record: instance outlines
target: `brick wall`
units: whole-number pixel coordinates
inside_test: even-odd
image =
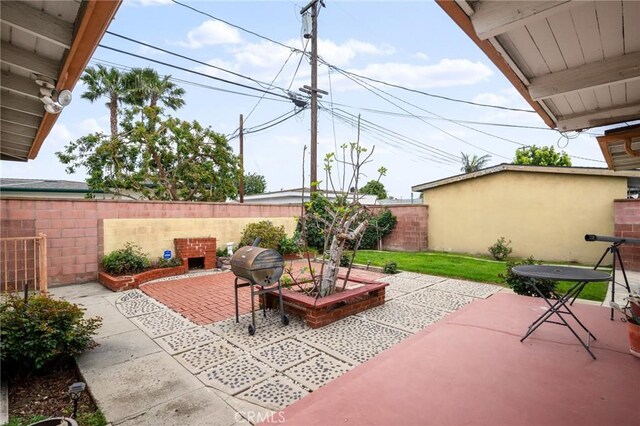
[[[4,198],[0,200],[0,216],[3,221],[3,235],[18,232],[26,236],[33,236],[42,233],[47,234],[48,250],[48,281],[50,286],[93,281],[97,279],[99,260],[103,254],[104,243],[101,228],[104,219],[128,218],[209,218],[213,217],[226,218],[250,217],[261,218],[294,216],[299,214],[299,207],[283,205],[264,205],[209,203],[191,203],[139,201],[90,200],[16,199]]]
[[[390,205],[392,206],[374,207],[374,213],[386,207],[397,217],[398,221],[395,229],[390,234],[383,238],[382,245],[382,250],[398,250],[415,252],[420,251],[426,251],[428,247],[428,240],[427,236],[428,224],[428,207],[425,205]]]
[[[614,228],[615,236],[619,237],[640,238],[640,200],[636,199],[628,200],[614,200]],[[623,245],[621,248],[621,253],[624,264],[626,270],[640,271],[640,245]],[[605,243],[592,243],[603,245],[603,251],[606,247]],[[606,263],[611,263],[608,259]]]
[[[103,222],[107,219],[160,218],[248,218],[265,219],[297,216],[301,213],[298,205],[273,205],[142,201],[34,199],[2,198],[0,202],[0,217],[2,221],[2,236],[34,236],[41,232],[47,235],[48,261],[48,281],[50,286],[95,281],[99,270],[99,260],[104,254]],[[422,205],[389,206],[398,219],[397,228],[383,240],[383,249],[415,251],[427,250],[427,207]]]
[[[206,270],[215,268],[216,264],[216,238],[176,238],[174,242],[176,250],[176,257],[183,259],[183,266],[188,267],[190,258],[204,258],[204,269]]]

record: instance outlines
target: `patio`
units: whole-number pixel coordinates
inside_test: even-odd
[[[589,424],[631,423],[640,393],[638,361],[628,354],[624,324],[609,321],[606,308],[581,304],[575,307],[599,339],[592,344],[598,360],[593,362],[571,334],[555,326],[542,326],[525,344],[518,341],[529,322],[541,313],[542,301],[506,293],[500,287],[411,273],[380,278],[390,283],[385,305],[314,331],[295,318],[288,327],[281,326],[274,315],[260,321],[255,337],[246,334],[246,314],[238,326],[233,318],[233,273],[221,273],[148,284],[142,290],[114,294],[94,284],[53,289],[56,295],[85,305],[88,315],[101,315],[106,320],[97,340],[102,345],[78,359],[79,368],[108,419],[115,424],[233,424],[283,418],[295,424],[335,424],[347,421],[358,424],[449,424],[482,423],[561,424],[582,422]],[[219,293],[219,305],[212,305]]]

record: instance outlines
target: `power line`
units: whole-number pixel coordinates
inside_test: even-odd
[[[319,61],[341,73],[347,73],[357,77],[389,86],[435,98],[453,102],[463,103],[475,106],[520,112],[537,113],[533,110],[528,110],[481,103],[470,101],[434,94],[420,90],[412,89],[406,87],[350,72],[333,65],[318,57]],[[241,26],[232,23],[196,8],[180,2],[176,0],[170,0],[174,3],[215,20],[222,22],[232,27],[285,48],[294,50],[298,52],[306,53],[294,47],[277,41],[253,31],[247,29]]]
[[[272,92],[272,91],[262,89],[235,82],[217,77],[204,73],[192,70],[162,61],[161,61],[126,51],[101,44],[98,44],[99,47],[141,59],[172,68],[204,77],[230,84],[263,93],[268,93],[272,95],[286,99],[290,99],[288,96]]]

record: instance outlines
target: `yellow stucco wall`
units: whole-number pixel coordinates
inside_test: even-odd
[[[189,238],[212,237],[217,239],[217,247],[225,247],[227,242],[239,243],[242,231],[247,224],[264,220],[269,220],[276,226],[284,226],[287,235],[292,236],[296,226],[296,220],[292,217],[272,217],[264,219],[253,217],[246,218],[185,218],[103,219],[104,250],[105,254],[123,247],[126,242],[132,242],[140,246],[145,253],[151,258],[161,257],[164,250],[170,250],[175,253],[174,238]]]
[[[604,235],[614,235],[614,210],[613,199],[626,199],[627,177],[594,176],[505,171],[478,178],[466,180],[430,189],[424,191],[424,203],[429,206],[428,232],[428,245],[430,250],[484,254],[488,254],[487,248],[501,236],[512,241],[513,256],[524,257],[533,256],[537,259],[563,261],[577,261],[582,263],[595,264],[605,247],[601,244],[584,242],[584,235],[588,233]]]

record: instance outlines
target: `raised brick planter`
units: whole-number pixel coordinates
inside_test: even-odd
[[[363,287],[347,290],[322,298],[317,299],[289,289],[283,289],[283,298],[285,312],[302,318],[312,328],[319,328],[374,307],[384,304],[385,300],[385,288],[388,283],[366,281],[350,278],[349,281],[365,284]],[[278,295],[277,290],[267,294],[267,306],[274,309],[278,309]]]
[[[125,276],[113,276],[105,272],[100,272],[98,275],[98,281],[103,285],[113,291],[121,291],[133,289],[139,287],[139,285],[152,280],[178,275],[185,274],[189,269],[184,265],[174,267],[168,268],[160,268],[147,271],[137,274]]]

